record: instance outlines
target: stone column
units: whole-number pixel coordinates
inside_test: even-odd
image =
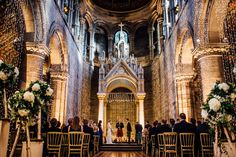
[[[26,59],[26,78],[25,82],[26,84],[22,86],[26,87],[32,82],[30,81],[42,80],[43,74],[43,66],[45,58],[45,56],[48,56],[49,54],[49,50],[45,45],[31,42],[26,42],[26,52],[27,50]]]
[[[80,48],[81,53],[82,52],[84,60],[85,58],[86,60],[86,55],[85,44],[84,40],[85,32],[85,19],[84,18],[80,18],[80,36],[79,41],[80,39],[80,46],[79,44]]]
[[[177,76],[176,78],[176,82],[177,100],[177,107],[176,112],[177,116],[181,113],[185,113],[187,118],[187,120],[194,116],[192,111],[191,92],[191,84],[190,86],[193,76]]]
[[[99,100],[99,104],[98,117],[98,121],[101,120],[102,120],[102,121],[103,127],[102,125],[103,129],[105,124],[104,123],[104,100],[106,96],[106,93],[97,93],[98,98]]]
[[[108,55],[112,53],[113,49],[113,36],[114,35],[110,34],[108,36]]]
[[[66,74],[62,72],[53,72],[52,70],[51,75],[52,87],[54,90],[53,96],[52,109],[52,113],[51,117],[53,118],[57,118],[61,123],[65,122],[66,107],[67,95],[67,74]]]
[[[149,41],[149,47],[150,55],[150,59],[153,59],[154,53],[153,49],[154,51],[153,46],[153,29],[151,26],[149,29],[148,27]]]
[[[95,48],[94,43],[94,35],[95,33],[94,28],[89,28],[89,30],[88,30],[90,34],[90,47],[89,51],[90,55],[89,53],[89,59],[91,63],[93,63],[94,55],[94,46]]]
[[[224,79],[223,67],[222,54],[226,52],[228,50],[227,49],[226,45],[220,44],[215,45],[211,44],[201,48],[201,47],[196,49],[193,53],[195,53],[194,56],[194,57],[199,65],[198,69],[196,70],[200,70],[203,97],[203,101],[206,101],[208,95],[212,88],[212,86],[217,80],[222,82]]]
[[[146,95],[145,93],[137,93],[137,97],[139,102],[139,122],[144,128],[144,99]]]

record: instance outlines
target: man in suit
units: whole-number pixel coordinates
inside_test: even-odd
[[[186,115],[183,113],[180,114],[180,119],[181,119],[179,123],[175,124],[174,128],[174,132],[181,133],[196,133],[196,131],[195,127],[191,124],[187,122],[186,121]]]
[[[48,132],[61,132],[61,129],[57,128],[57,124],[58,122],[56,118],[52,118],[50,121],[51,126],[48,130]]]
[[[62,131],[62,132],[66,133],[69,132],[73,122],[73,118],[69,118],[68,121],[68,125],[63,128]]]
[[[143,128],[141,124],[138,123],[140,122],[136,122],[135,128],[136,132],[136,140],[137,144],[141,144],[142,136],[142,130]]]
[[[90,140],[89,145],[90,153],[93,149],[93,134],[94,136],[93,128],[89,127],[88,125],[88,121],[89,120],[85,119],[83,121],[84,126],[83,124],[83,132],[86,133],[90,134]]]
[[[131,123],[130,123],[128,118],[126,119],[127,123],[127,131],[128,143],[130,143],[131,133],[132,132]]]

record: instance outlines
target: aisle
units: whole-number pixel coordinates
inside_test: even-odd
[[[119,151],[115,152],[117,151],[103,151],[94,156],[95,157],[147,157],[143,152],[137,151],[139,152],[127,151],[123,152]]]

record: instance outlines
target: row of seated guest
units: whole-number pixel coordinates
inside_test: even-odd
[[[78,116],[73,117],[75,118],[69,118],[68,121],[68,125],[65,126],[60,129],[58,123],[59,122],[56,118],[52,118],[50,122],[51,126],[51,127],[47,129],[47,132],[65,132],[63,133],[72,132],[82,132],[90,134],[90,151],[94,150],[93,149],[93,135],[100,135],[99,131],[99,127],[93,122],[91,120],[89,124],[89,121],[86,119],[85,118],[81,124],[80,119]]]
[[[161,133],[168,132],[177,132],[178,134],[181,133],[195,133],[195,151],[196,156],[197,154],[198,149],[201,149],[197,146],[200,144],[200,133],[209,133],[209,127],[206,122],[202,123],[198,122],[198,126],[196,126],[196,120],[192,118],[191,117],[191,121],[189,124],[186,120],[186,115],[183,113],[181,113],[180,116],[180,122],[178,119],[176,123],[174,119],[170,119],[170,124],[167,124],[167,120],[162,120],[161,123],[158,123],[158,121],[154,121],[153,124],[154,125],[150,125],[148,121],[146,123],[145,128],[147,131],[146,137],[147,136],[151,139],[151,135],[155,135],[156,147],[158,146],[157,139],[157,135]],[[151,151],[151,140],[149,142],[149,154]],[[179,139],[178,142],[179,144]]]

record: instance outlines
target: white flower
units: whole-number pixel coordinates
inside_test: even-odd
[[[207,119],[208,115],[208,114],[207,110],[202,110],[201,112],[201,116],[205,119]]]
[[[3,62],[4,63],[1,59],[0,62],[0,66]]]
[[[212,89],[216,89],[215,88],[217,84],[215,82],[212,86]]]
[[[2,71],[0,71],[0,79],[4,81],[8,79],[8,75]]]
[[[25,109],[22,109],[18,110],[19,115],[22,117],[27,116],[28,115],[30,111]]]
[[[226,93],[227,92],[229,88],[230,88],[228,84],[224,83],[222,83],[218,85],[219,89],[223,89]]]
[[[234,101],[236,97],[236,94],[235,93],[231,93],[230,96],[231,100]]]
[[[32,92],[26,91],[28,92],[25,92],[23,96],[24,100],[28,101],[29,102],[34,102],[35,98],[34,94]]]
[[[213,98],[211,99],[210,99],[208,103],[211,110],[215,111],[216,112],[220,109],[221,105],[220,101],[218,99],[214,98]]]
[[[53,93],[53,88],[52,90],[49,86],[47,90],[46,89],[46,94],[45,95],[47,96],[51,96]]]
[[[228,114],[226,115],[225,116],[225,117],[228,122],[232,120],[232,115]]]
[[[19,71],[17,67],[14,68],[15,77],[18,77],[19,75]]]
[[[40,85],[37,83],[36,83],[32,86],[32,90],[35,91],[39,91],[40,89]]]
[[[234,67],[233,72],[235,75],[236,73],[236,67]]]

